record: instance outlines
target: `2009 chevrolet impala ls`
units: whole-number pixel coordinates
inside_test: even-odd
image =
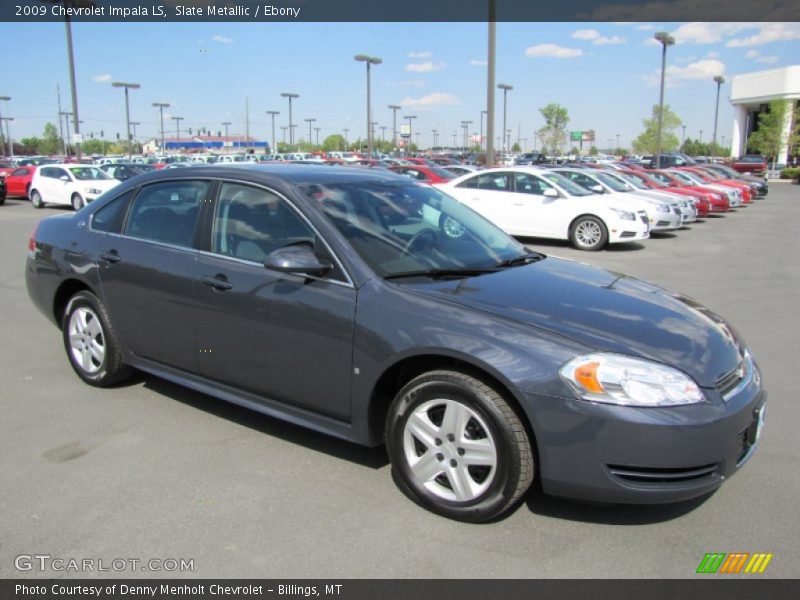
[[[397,479],[409,497],[436,513],[467,521],[492,520],[515,505],[538,476],[545,493],[605,502],[652,503],[679,501],[712,492],[750,457],[758,440],[766,398],[759,371],[741,339],[725,321],[688,298],[623,275],[534,253],[443,192],[392,174],[351,168],[282,165],[177,169],[134,177],[75,213],[43,219],[30,240],[25,278],[32,301],[62,331],[67,357],[78,376],[92,386],[111,386],[124,380],[134,368],[282,419],[365,445],[386,444]]]

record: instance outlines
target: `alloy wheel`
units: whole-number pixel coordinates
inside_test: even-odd
[[[98,372],[102,366],[105,358],[106,350],[104,333],[99,319],[95,313],[87,307],[81,307],[74,311],[69,320],[69,336],[70,350],[75,363],[87,374],[93,374]]]

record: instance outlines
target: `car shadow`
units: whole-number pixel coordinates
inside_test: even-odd
[[[372,448],[349,442],[274,418],[156,377],[142,373],[139,380],[144,382],[143,387],[158,394],[205,412],[209,414],[290,443],[304,446],[310,449],[372,469],[379,469],[390,464],[384,446]]]
[[[527,246],[534,246],[561,249],[575,250],[569,241],[564,240],[560,240],[536,238],[523,237],[515,236],[515,239]],[[644,244],[637,242],[624,242],[606,246],[602,251],[613,252],[621,252],[638,251],[644,249]],[[585,254],[591,254],[590,251]]]
[[[542,516],[566,520],[608,525],[640,525],[660,523],[678,518],[690,513],[707,501],[715,492],[709,493],[694,499],[667,504],[638,505],[593,503],[553,497],[545,494],[537,483],[527,496],[524,502],[531,513]]]

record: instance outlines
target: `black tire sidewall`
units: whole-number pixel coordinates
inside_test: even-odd
[[[513,476],[515,456],[511,433],[502,413],[477,390],[471,389],[453,381],[439,380],[420,381],[415,379],[398,393],[387,420],[387,450],[393,467],[405,493],[421,505],[438,514],[459,520],[480,521],[490,519],[506,507],[507,499],[512,496],[516,488],[516,481]],[[488,489],[480,496],[472,501],[461,503],[442,499],[414,482],[403,448],[404,428],[409,417],[420,404],[433,399],[448,399],[460,402],[478,413],[486,424],[495,443],[498,459],[493,481]]]
[[[105,380],[109,377],[108,369],[111,356],[114,349],[114,343],[109,334],[109,328],[105,318],[104,312],[97,297],[88,292],[79,292],[69,302],[62,321],[62,335],[66,353],[71,366],[78,376],[87,383],[94,385],[103,385]],[[105,350],[103,361],[100,368],[96,373],[90,374],[86,373],[81,366],[76,363],[71,351],[69,336],[69,322],[73,313],[80,307],[88,307],[99,321],[101,326]]]

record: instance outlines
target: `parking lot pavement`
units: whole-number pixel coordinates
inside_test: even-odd
[[[122,571],[122,576],[267,577],[529,578],[534,577],[692,577],[705,552],[767,552],[775,554],[764,576],[800,577],[800,522],[797,518],[800,403],[791,383],[796,373],[800,282],[800,187],[774,184],[769,196],[749,207],[634,246],[582,254],[561,243],[531,243],[532,248],[638,276],[692,296],[729,319],[748,342],[761,367],[769,397],[762,444],[748,465],[710,498],[673,507],[598,507],[548,498],[536,491],[507,519],[480,527],[446,520],[416,507],[394,486],[384,451],[358,447],[288,425],[144,375],[129,385],[108,391],[84,386],[72,372],[63,353],[60,333],[31,306],[25,290],[23,267],[28,238],[38,219],[64,211],[56,209],[34,210],[27,202],[10,199],[0,210],[0,288],[2,292],[0,368],[2,395],[0,426],[0,577],[43,575],[15,570],[13,558],[24,553],[66,558],[194,559],[193,573]],[[48,573],[75,577],[89,573]]]

